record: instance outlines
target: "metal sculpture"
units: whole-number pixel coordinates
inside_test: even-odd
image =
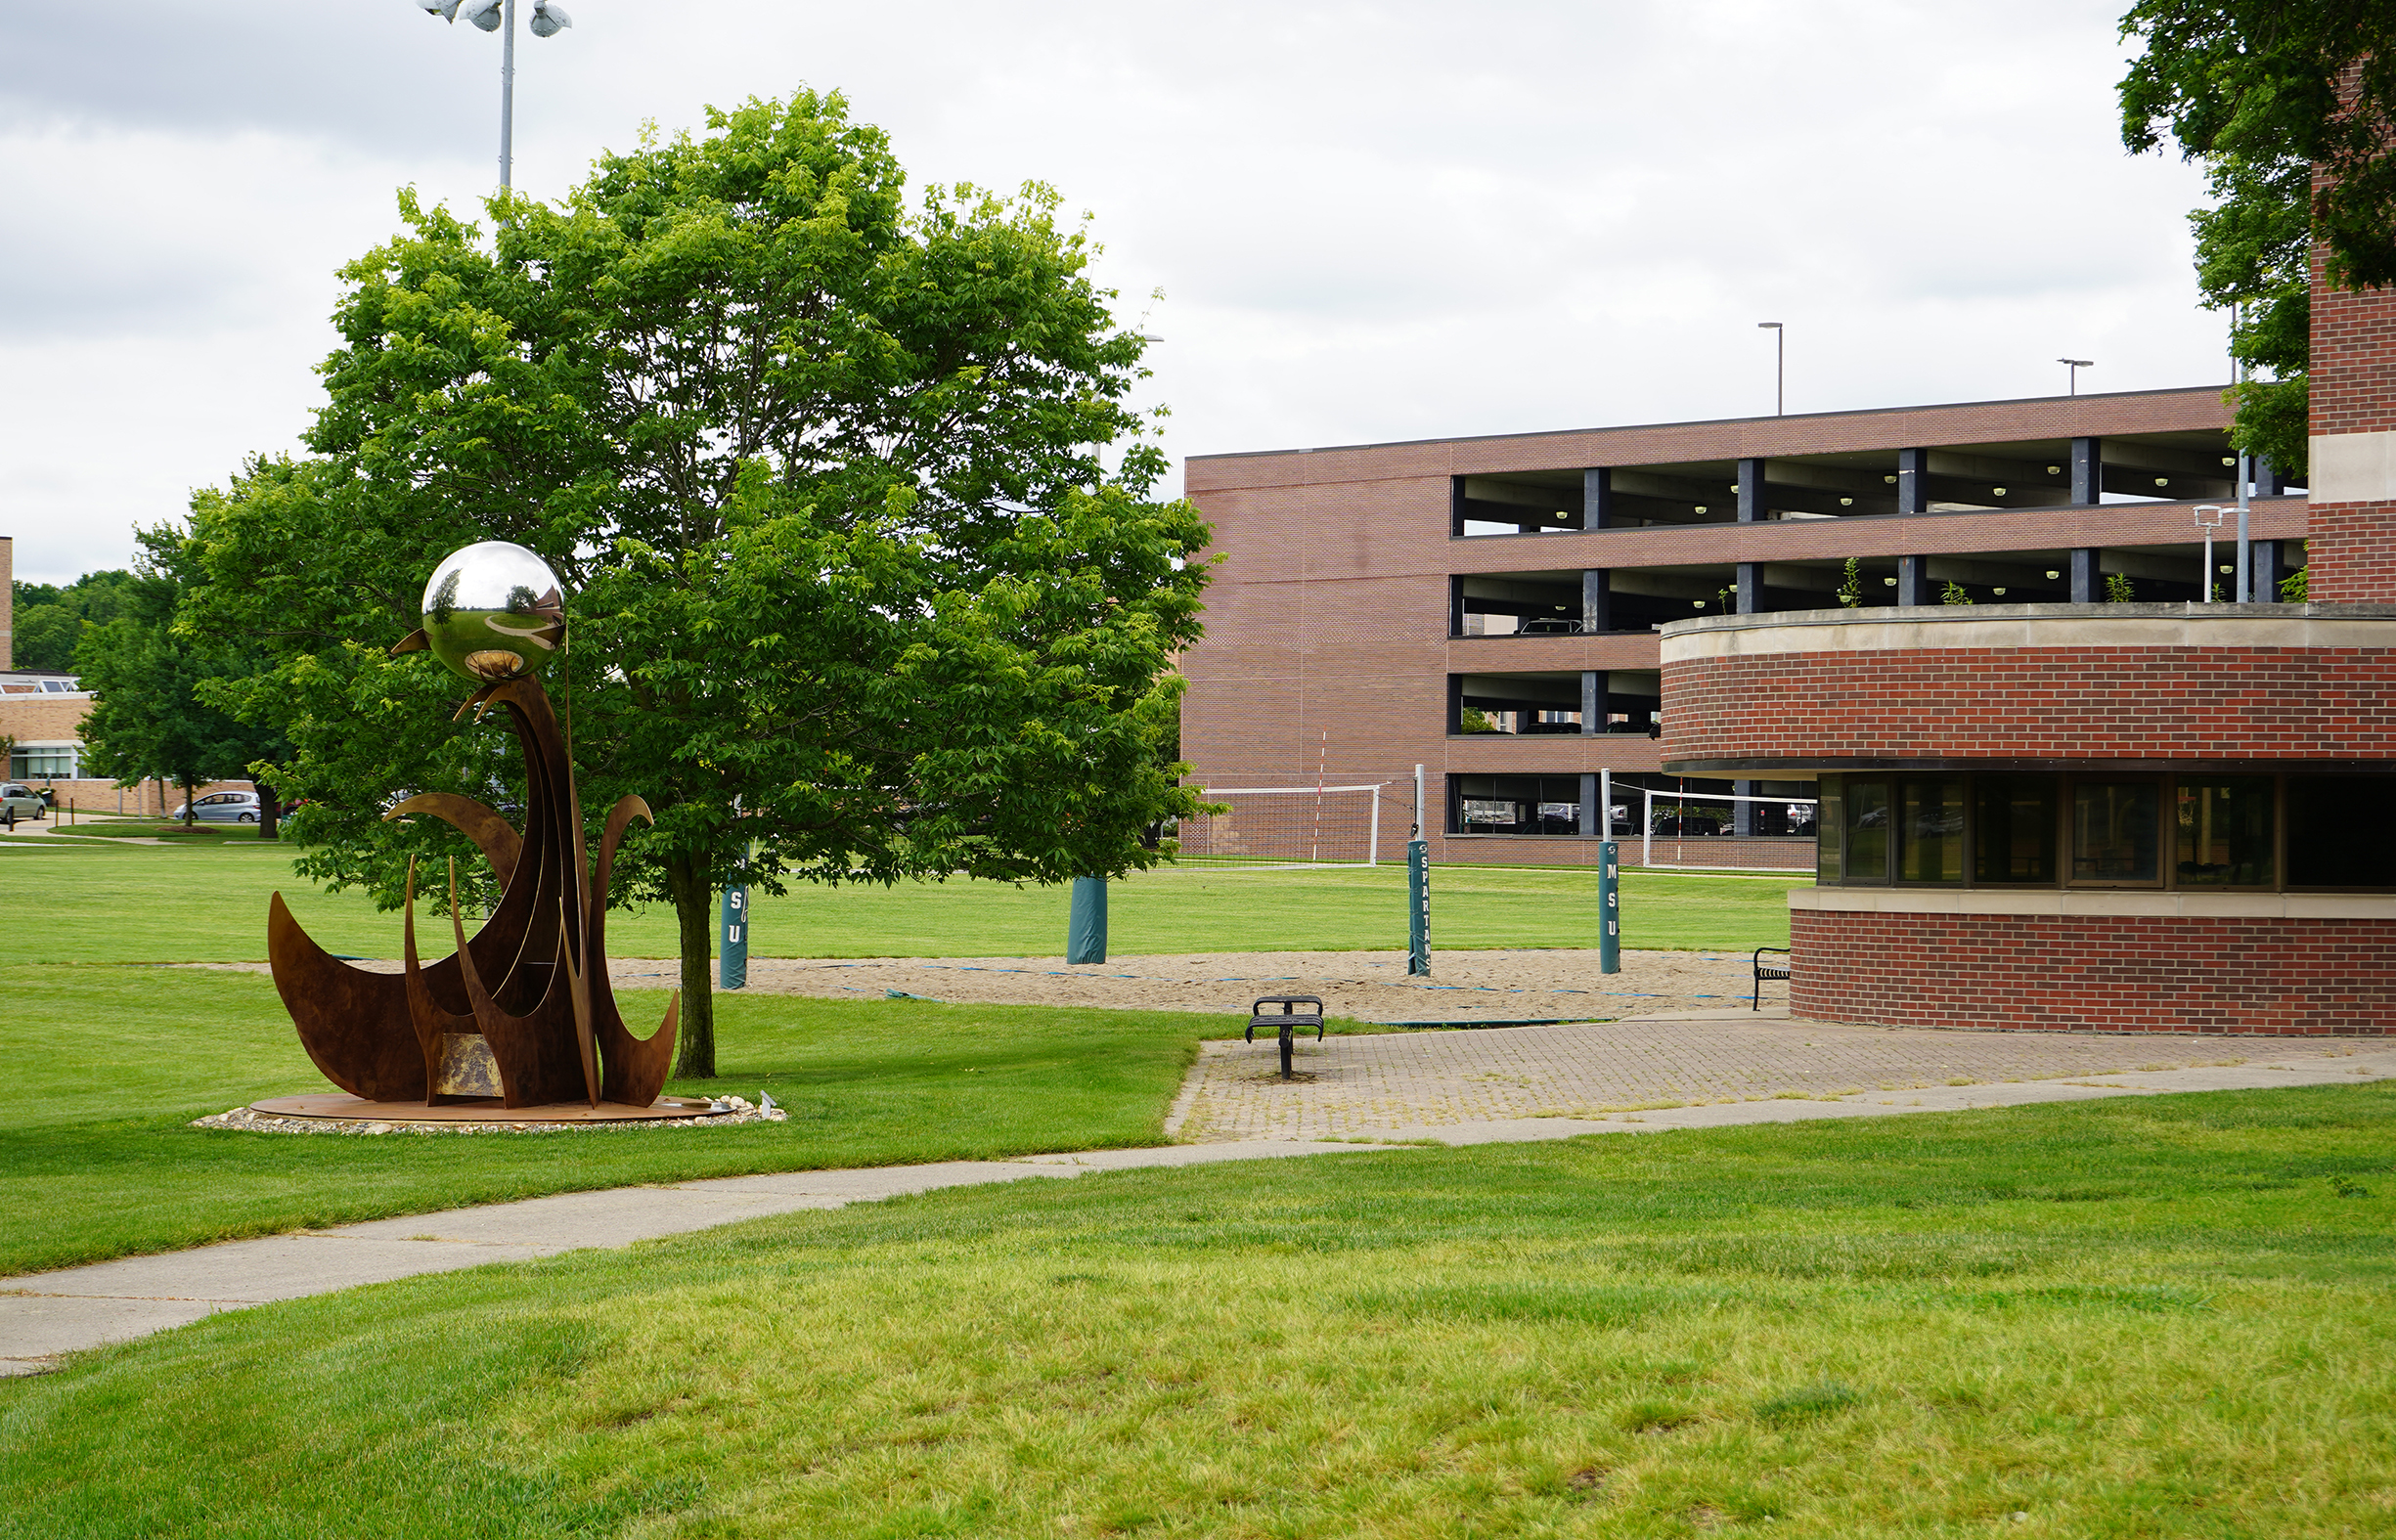
[[[405,906],[403,974],[378,974],[352,967],[313,943],[277,893],[270,903],[269,939],[274,980],[311,1060],[337,1086],[364,1100],[437,1105],[497,1098],[508,1110],[580,1100],[646,1109],[657,1100],[671,1066],[679,1013],[677,991],[658,1030],[643,1040],[626,1029],[611,992],[603,947],[605,897],[617,844],[634,817],[654,821],[643,798],[626,795],[607,816],[595,868],[589,863],[580,803],[565,740],[539,677],[566,648],[562,587],[540,556],[511,543],[486,542],[461,550],[438,566],[424,592],[422,626],[391,650],[425,650],[479,686],[457,713],[504,707],[526,756],[526,824],[520,834],[496,812],[463,796],[436,792],[401,800],[385,816],[432,815],[455,825],[479,847],[503,886],[502,898],[470,940],[458,913],[455,861],[448,873],[455,953],[427,966],[419,959],[414,914],[416,862],[410,862]]]

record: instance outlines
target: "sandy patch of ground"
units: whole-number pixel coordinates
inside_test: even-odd
[[[1295,951],[1118,956],[1101,965],[1067,966],[1061,957],[986,957],[931,959],[750,959],[747,988],[763,992],[847,998],[910,995],[943,1001],[1076,1006],[1245,1014],[1256,997],[1272,994],[1316,994],[1333,1015],[1370,1022],[1611,1019],[1663,1010],[1716,1010],[1745,1003],[1751,985],[1749,953],[1624,950],[1619,974],[1602,974],[1595,949],[1436,951],[1429,978],[1408,978],[1403,952]],[[623,958],[610,961],[610,976],[619,989],[673,988],[679,976],[673,960]],[[1786,1002],[1786,984],[1765,988],[1765,1006]],[[399,972],[396,961],[366,961],[357,965],[375,971]],[[263,972],[265,963],[206,965]]]
[[[1620,973],[1602,974],[1593,948],[1435,952],[1430,978],[1408,978],[1403,952],[1298,951],[1117,956],[1100,965],[1067,966],[1060,956],[914,959],[750,959],[747,988],[766,992],[856,998],[907,994],[946,1001],[1036,1004],[1245,1014],[1259,995],[1312,994],[1334,1015],[1374,1022],[1607,1019],[1659,1010],[1718,1009],[1745,1001],[1751,979],[1748,953],[1623,951]],[[669,987],[675,976],[671,962],[624,960],[612,966],[619,987]],[[1785,1000],[1786,985],[1767,985],[1766,1003]]]

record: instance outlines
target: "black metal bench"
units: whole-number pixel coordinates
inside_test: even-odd
[[[1756,948],[1752,959],[1754,989],[1752,1010],[1760,1010],[1760,985],[1767,981],[1789,981],[1792,977],[1792,962],[1767,966],[1759,960],[1765,952],[1777,952],[1788,958],[1790,948],[1765,946]]]
[[[1323,1039],[1325,1029],[1323,1001],[1315,996],[1272,996],[1255,999],[1245,1037],[1252,1044],[1259,1027],[1278,1028],[1282,1078],[1292,1078],[1293,1044],[1295,1033],[1310,1026],[1316,1031],[1318,1043]],[[1265,1006],[1279,1005],[1278,1013],[1266,1013]],[[1311,1012],[1298,1010],[1301,1005],[1312,1006]]]

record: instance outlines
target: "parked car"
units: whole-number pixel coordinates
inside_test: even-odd
[[[215,793],[200,797],[196,802],[178,807],[168,817],[181,822],[189,812],[200,822],[228,822],[254,823],[260,819],[260,805],[258,795],[252,791]]]
[[[49,804],[41,794],[25,784],[12,781],[0,784],[0,819],[10,818],[40,820],[45,816]]]

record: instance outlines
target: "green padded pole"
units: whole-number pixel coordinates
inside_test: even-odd
[[[1070,964],[1093,964],[1106,962],[1108,882],[1102,877],[1080,877],[1073,881],[1066,960]]]
[[[1429,919],[1428,846],[1426,841],[1417,838],[1407,845],[1408,896],[1408,975],[1418,977],[1430,975]]]
[[[1601,924],[1599,967],[1602,974],[1620,973],[1620,950],[1619,848],[1616,842],[1608,840],[1600,843],[1601,871],[1600,890]]]

